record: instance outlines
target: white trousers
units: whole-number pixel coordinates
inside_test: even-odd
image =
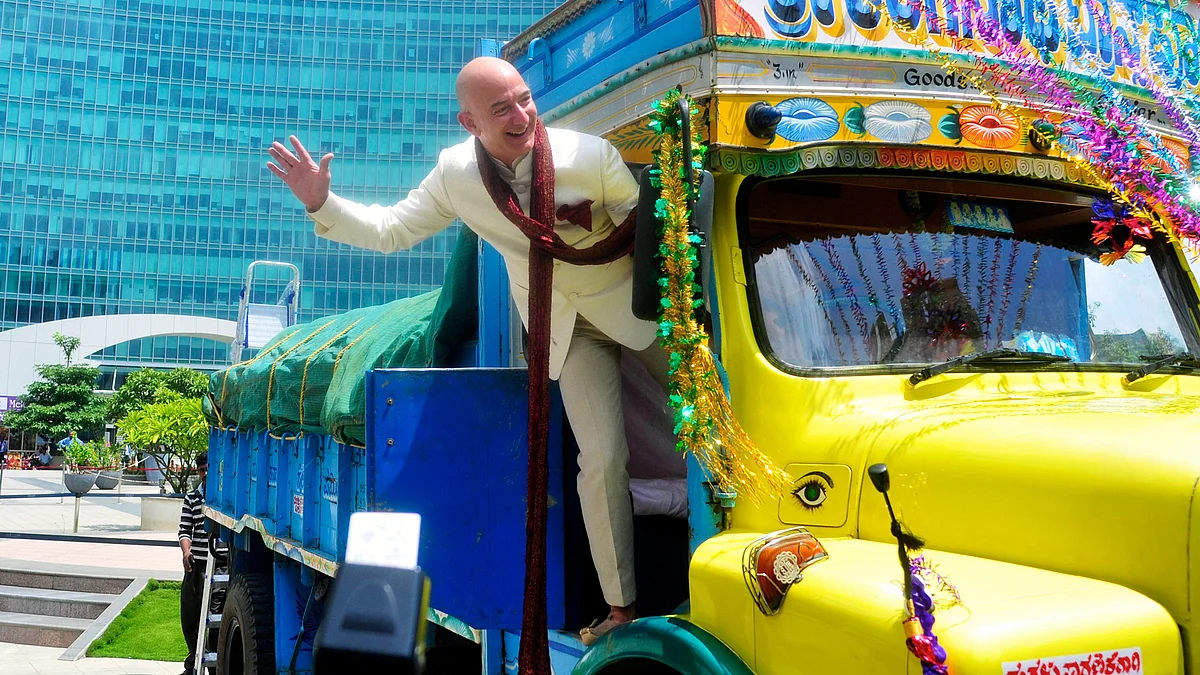
[[[622,406],[621,346],[578,315],[559,383],[565,410],[580,449],[578,460],[580,470],[577,483],[583,518],[594,562],[605,599],[610,605],[626,607],[637,599],[634,568],[632,505],[627,468],[629,456]],[[669,357],[657,341],[641,352],[631,351],[665,391],[668,384]]]

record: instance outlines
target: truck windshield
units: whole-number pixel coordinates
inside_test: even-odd
[[[758,314],[756,328],[762,348],[784,364],[802,369],[925,364],[1000,347],[1062,355],[1077,363],[1125,365],[1142,363],[1145,356],[1177,353],[1187,348],[1175,313],[1191,311],[1172,306],[1156,266],[1177,265],[1162,241],[1138,240],[1150,253],[1138,264],[1126,258],[1105,266],[1099,257],[1112,248],[1092,243],[1093,196],[1044,188],[955,179],[886,176],[842,177],[815,179],[781,179],[754,184],[744,202],[743,237],[748,239]]]

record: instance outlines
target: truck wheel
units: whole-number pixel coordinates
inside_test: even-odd
[[[275,671],[274,616],[272,582],[270,576],[259,574],[234,575],[226,599],[217,645],[218,662],[216,675],[273,675]]]

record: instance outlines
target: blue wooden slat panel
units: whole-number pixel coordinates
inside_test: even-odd
[[[296,462],[293,458],[297,445],[293,442],[286,444],[276,442],[271,445],[276,458],[278,485],[274,510],[275,514],[275,536],[291,538],[294,524],[292,484],[292,468]],[[296,532],[300,531],[297,527]]]
[[[340,495],[339,490],[340,468],[339,470],[340,445],[330,437],[321,437],[319,465],[320,474],[317,480],[317,491],[319,498],[320,529],[319,534],[319,549],[329,557],[337,559],[338,555],[338,532]]]
[[[478,629],[520,628],[524,571],[525,507],[527,459],[527,377],[525,369],[457,369],[449,370],[378,370],[368,381],[368,409],[375,418],[369,440],[374,472],[373,510],[421,513],[422,525],[419,563],[434,581],[432,605]],[[564,619],[561,417],[555,396],[550,449],[550,496],[547,550],[549,627],[561,629]]]
[[[224,464],[227,457],[236,452],[236,448],[231,441],[229,432],[213,429],[209,433],[209,463],[210,469],[206,482],[206,502],[216,508],[221,508],[225,506]]]
[[[266,456],[267,469],[266,474],[266,490],[265,513],[273,524],[280,520],[277,516],[280,496],[279,477],[279,449],[277,444],[271,444],[270,446],[260,449],[260,453]]]
[[[367,469],[368,455],[366,449],[358,448],[352,448],[351,453],[352,459],[354,511],[366,511],[370,502],[368,487],[368,473]]]
[[[319,463],[318,456],[322,437],[308,436],[297,443],[299,464],[293,467],[293,512],[299,517],[300,529],[293,531],[293,538],[299,540],[305,548],[315,549],[319,547],[320,499],[318,486],[319,474]],[[297,494],[302,499],[299,514],[295,513]]]
[[[647,0],[644,26],[637,21],[639,0],[602,0],[579,17],[543,38],[549,50],[537,49],[532,60],[523,55],[514,61],[532,90],[540,111],[544,113],[613,77],[663,52],[688,44],[703,37],[699,1]],[[547,57],[551,61],[551,82],[544,80],[544,61]]]
[[[336,538],[334,542],[333,556],[339,563],[343,561],[349,520],[351,513],[360,510],[355,503],[355,482],[356,476],[355,457],[356,449],[344,444],[337,444],[338,458],[337,463],[336,503],[340,505],[336,511]]]
[[[269,490],[270,482],[269,448],[255,445],[250,454],[252,459],[250,464],[252,468],[251,477],[252,482],[250,499],[251,503],[250,513],[261,518],[272,513],[272,507],[271,494]]]

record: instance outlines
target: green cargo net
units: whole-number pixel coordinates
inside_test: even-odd
[[[380,306],[362,308],[285,329],[252,358],[212,374],[203,409],[210,422],[218,427],[285,435],[304,433],[329,434],[342,443],[365,446],[365,372],[377,368],[410,367],[434,367],[447,365],[456,348],[475,336],[477,328],[477,236],[464,226],[460,232],[440,289]]]

